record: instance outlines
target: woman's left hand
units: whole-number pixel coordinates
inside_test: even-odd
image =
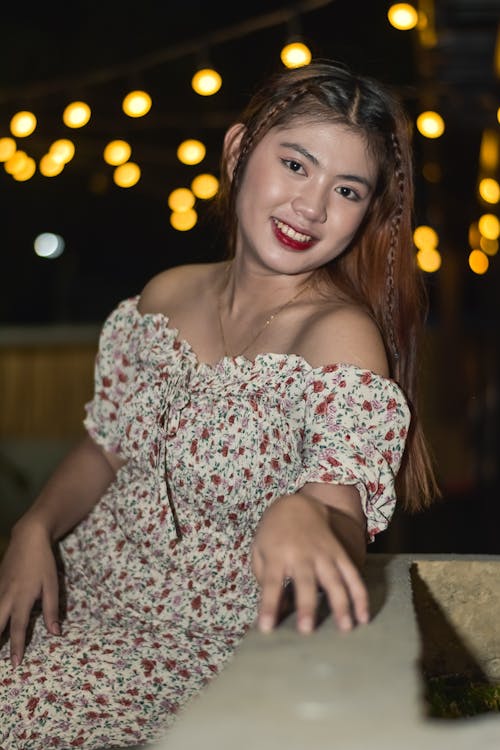
[[[364,534],[357,523],[341,514],[342,534],[337,535],[333,530],[331,520],[332,509],[314,497],[298,493],[277,499],[265,512],[260,522],[253,542],[252,559],[253,571],[262,590],[258,616],[258,626],[261,631],[268,632],[275,626],[282,597],[284,581],[293,579],[298,631],[309,634],[314,627],[318,597],[318,587],[324,591],[328,599],[332,614],[339,628],[345,631],[350,630],[355,623],[366,623],[369,619],[368,594],[358,568],[347,552],[339,537],[345,538],[347,528],[350,541],[359,546],[360,539],[364,545]]]

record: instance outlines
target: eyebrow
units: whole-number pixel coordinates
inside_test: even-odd
[[[294,149],[300,153],[314,165],[319,167],[319,162],[317,158],[310,153],[309,151],[299,144],[291,142],[284,142],[280,144],[282,147]],[[359,175],[341,174],[338,177],[345,180],[355,182],[365,186],[369,190],[373,190],[373,184],[367,179]]]

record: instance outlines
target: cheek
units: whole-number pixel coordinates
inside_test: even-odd
[[[240,210],[247,214],[252,213],[262,208],[270,208],[281,202],[283,198],[284,191],[280,180],[276,178],[276,174],[271,174],[269,169],[264,166],[260,168],[254,164],[252,168],[246,172],[240,188],[239,199]]]

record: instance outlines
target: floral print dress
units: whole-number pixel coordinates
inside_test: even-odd
[[[401,461],[410,415],[404,395],[393,381],[350,365],[336,364],[314,368],[298,355],[260,354],[253,360],[226,357],[214,365],[203,364],[162,314],[139,314],[136,296],[123,300],[108,316],[101,333],[95,369],[95,395],[86,408],[85,427],[97,444],[127,460],[94,510],[59,544],[64,570],[65,610],[62,637],[48,635],[38,616],[24,660],[16,670],[10,666],[7,643],[0,652],[0,746],[5,750],[125,747],[160,738],[189,699],[223,668],[256,617],[259,590],[250,568],[251,541],[264,509],[276,498],[296,491],[310,481],[352,484],[358,488],[366,515],[369,539],[387,526],[395,506],[394,479]]]

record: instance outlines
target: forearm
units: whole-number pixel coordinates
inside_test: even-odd
[[[41,527],[53,542],[61,538],[89,513],[115,477],[115,470],[102,451],[87,435],[74,447],[62,461],[45,484],[33,504],[14,526],[13,534],[29,525],[35,524]]]

